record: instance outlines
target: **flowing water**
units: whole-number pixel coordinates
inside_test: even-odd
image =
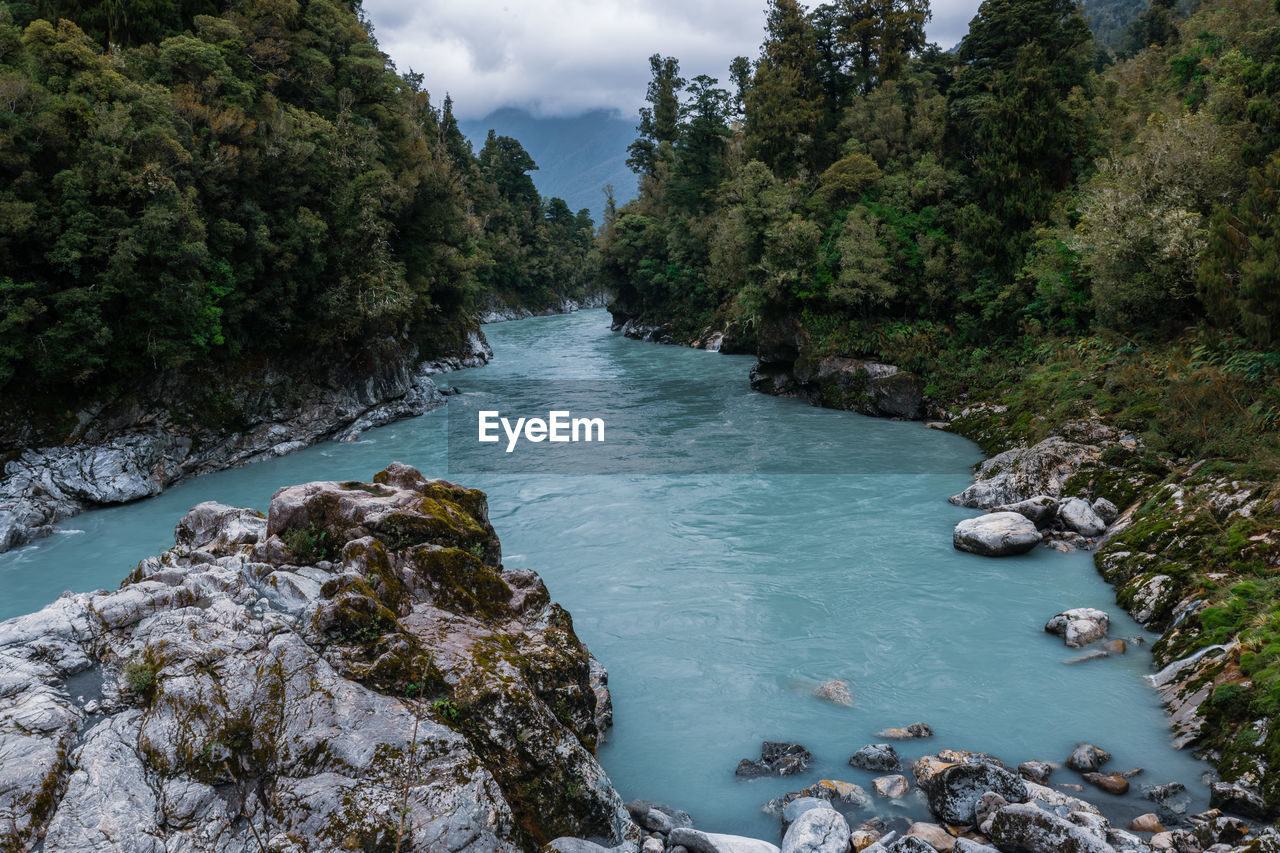
[[[910,423],[879,420],[753,393],[746,384],[751,358],[629,341],[607,330],[607,314],[591,311],[486,327],[496,358],[487,366],[441,377],[465,392],[449,404],[456,416],[476,401],[528,415],[557,392],[572,398],[575,415],[595,404],[610,407],[606,453],[581,470],[627,471],[613,474],[521,473],[539,468],[523,447],[503,474],[503,456],[470,462],[461,443],[469,435],[443,409],[370,432],[351,444],[326,443],[270,462],[196,478],[144,502],[82,514],[52,538],[0,556],[0,619],[37,609],[63,591],[115,587],[139,559],[172,545],[172,526],[190,506],[208,499],[265,510],[275,488],[305,481],[367,478],[395,459],[487,491],[507,566],[536,569],[573,616],[576,631],[610,670],[616,722],[600,757],[621,795],[665,801],[689,811],[703,829],[776,839],[777,821],[759,811],[764,801],[828,777],[869,785],[871,774],[848,767],[846,758],[886,727],[926,720],[937,736],[897,745],[906,761],[943,747],[988,751],[1007,762],[1063,760],[1077,741],[1091,741],[1115,754],[1109,770],[1144,768],[1133,787],[1182,780],[1203,804],[1202,764],[1170,747],[1166,717],[1143,675],[1150,671],[1150,654],[1133,642],[1128,655],[1068,665],[1075,653],[1041,630],[1046,619],[1065,608],[1091,606],[1111,613],[1113,636],[1151,638],[1118,607],[1086,554],[1037,549],[1026,556],[990,560],[952,550],[953,524],[973,513],[945,501],[968,484],[981,452],[967,440]],[[741,757],[757,758],[762,740],[799,741],[816,756],[812,771],[799,777],[738,780],[732,772]],[[1152,810],[1136,793],[1122,798],[1092,792],[1114,820]],[[852,708],[818,700],[811,691],[827,679],[845,679],[853,692]],[[897,804],[876,803],[880,814],[926,814],[914,795]],[[560,445],[562,458],[589,451],[585,445]],[[1079,783],[1078,775],[1060,768],[1052,781]]]

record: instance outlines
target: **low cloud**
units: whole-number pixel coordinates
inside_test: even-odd
[[[425,75],[425,84],[438,104],[449,93],[461,118],[479,118],[502,106],[520,106],[540,115],[574,115],[591,108],[615,108],[629,118],[642,105],[649,74],[647,58],[654,53],[678,57],[685,77],[707,74],[727,82],[729,61],[738,54],[755,58],[764,35],[763,0],[470,0],[466,3],[398,0],[366,0],[363,5],[380,45],[403,72],[411,69]],[[965,0],[936,7],[929,37],[948,48],[963,36],[978,0]]]

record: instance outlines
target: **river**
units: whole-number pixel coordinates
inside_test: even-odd
[[[576,631],[610,671],[616,723],[600,757],[622,796],[660,800],[690,811],[700,828],[776,839],[777,821],[759,811],[766,800],[827,777],[870,786],[871,774],[847,766],[847,758],[883,728],[922,720],[934,727],[934,739],[898,743],[905,761],[944,747],[988,751],[1011,765],[1033,759],[1060,763],[1078,740],[1092,742],[1115,754],[1107,770],[1144,769],[1133,785],[1183,781],[1203,806],[1202,763],[1170,747],[1165,712],[1142,676],[1151,670],[1147,648],[1130,643],[1130,654],[1070,665],[1077,654],[1041,629],[1048,618],[1067,607],[1097,607],[1112,615],[1112,636],[1154,639],[1120,609],[1086,553],[1065,554],[1041,548],[1021,557],[990,559],[957,552],[950,543],[954,523],[975,513],[945,501],[967,485],[981,453],[971,441],[911,423],[880,420],[753,393],[746,382],[751,358],[631,341],[608,331],[608,315],[599,310],[486,326],[496,356],[489,366],[439,377],[465,392],[449,406],[486,399],[514,412],[539,405],[558,391],[573,398],[575,415],[595,402],[612,408],[604,450],[580,473],[540,473],[528,454],[506,470],[501,456],[479,463],[460,451],[461,431],[450,431],[447,408],[369,432],[353,443],[327,443],[268,462],[193,479],[146,501],[82,514],[49,539],[0,556],[0,619],[38,609],[62,591],[115,587],[139,559],[171,546],[173,525],[190,506],[208,499],[265,510],[276,487],[314,480],[366,479],[395,459],[487,491],[507,568],[534,568],[573,615]],[[799,741],[815,754],[813,770],[799,777],[738,780],[732,773],[741,757],[758,758],[762,740]],[[1121,822],[1152,807],[1135,793],[1117,798],[1095,791],[1088,797]],[[813,687],[833,677],[850,683],[852,708],[814,698]],[[925,816],[924,804],[913,795],[878,812]],[[1052,781],[1079,783],[1078,774],[1059,768]],[[564,444],[564,459],[588,449]]]

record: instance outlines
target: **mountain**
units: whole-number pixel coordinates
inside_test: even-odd
[[[602,222],[604,203],[603,187],[611,183],[618,205],[637,197],[637,176],[626,167],[627,147],[636,137],[635,122],[623,119],[616,110],[593,110],[574,117],[537,117],[522,109],[508,107],[497,110],[482,119],[460,121],[459,126],[478,152],[484,143],[488,130],[517,139],[540,167],[531,175],[541,196],[563,198],[573,212],[588,207],[596,223]]]

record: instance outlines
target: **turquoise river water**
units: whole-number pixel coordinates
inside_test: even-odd
[[[1093,606],[1111,613],[1114,637],[1145,635],[1118,606],[1086,553],[1063,554],[1041,548],[1021,557],[986,559],[952,550],[951,528],[972,512],[945,501],[967,485],[981,453],[966,439],[907,423],[868,418],[753,393],[746,384],[750,358],[631,341],[609,332],[604,311],[587,312],[486,326],[496,356],[489,366],[440,377],[464,391],[449,407],[480,399],[515,412],[536,387],[540,402],[558,388],[575,397],[574,415],[604,397],[618,405],[606,436],[608,474],[520,473],[465,462],[457,429],[451,458],[448,407],[367,433],[354,443],[326,443],[276,460],[193,479],[152,499],[79,515],[48,539],[0,556],[0,619],[38,609],[62,591],[115,587],[139,559],[171,546],[173,525],[190,506],[208,499],[265,510],[276,487],[314,480],[366,479],[395,459],[487,491],[507,566],[536,569],[574,618],[575,630],[610,671],[616,721],[600,756],[622,796],[660,800],[690,811],[700,828],[776,839],[778,822],[759,811],[766,800],[827,777],[869,785],[871,774],[848,767],[847,758],[883,728],[924,720],[937,732],[932,740],[899,743],[905,760],[945,747],[986,751],[1008,762],[1064,760],[1077,740],[1094,742],[1116,756],[1107,769],[1144,768],[1133,786],[1182,780],[1202,803],[1204,764],[1170,747],[1166,717],[1143,675],[1150,671],[1150,654],[1133,643],[1129,655],[1069,665],[1075,654],[1041,629],[1048,618],[1066,607]],[[741,757],[758,758],[761,740],[799,741],[815,754],[814,768],[805,776],[739,781],[732,772]],[[835,706],[812,696],[813,687],[832,677],[850,682],[854,706]],[[1114,820],[1152,810],[1136,793],[1121,798],[1093,792]],[[925,815],[914,795],[896,806],[878,803],[880,814]],[[1053,782],[1080,782],[1076,774],[1061,768]]]

